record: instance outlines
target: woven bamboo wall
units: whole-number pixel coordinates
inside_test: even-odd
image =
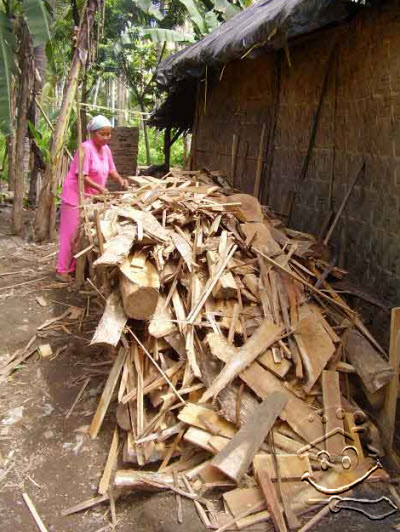
[[[400,7],[388,9],[368,9],[349,24],[340,28],[326,31],[290,49],[291,67],[283,60],[281,70],[277,126],[272,151],[272,170],[270,174],[268,201],[276,212],[286,214],[289,195],[297,190],[290,225],[298,229],[318,233],[329,209],[329,191],[332,186],[332,206],[337,209],[351,181],[366,160],[366,173],[355,188],[332,242],[337,247],[341,234],[346,243],[347,266],[359,280],[394,301],[400,301]],[[271,53],[256,60],[246,60],[234,63],[225,69],[223,80],[208,89],[208,111],[205,116],[199,104],[195,140],[195,165],[221,169],[229,173],[232,132],[240,135],[238,171],[242,173],[241,188],[252,192],[259,138],[263,121],[271,126],[276,55]],[[330,68],[327,89],[323,103],[314,148],[305,180],[298,182],[309,142],[313,121],[318,105],[332,45],[340,38],[335,60]],[[249,144],[252,157],[245,160],[243,145]]]

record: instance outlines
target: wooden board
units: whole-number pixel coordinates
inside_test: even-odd
[[[260,354],[264,352],[274,343],[279,339],[283,331],[283,326],[276,325],[268,320],[264,320],[250,338],[241,348],[236,351],[236,355],[230,358],[220,373],[211,385],[202,396],[201,401],[205,402],[217,394],[242,371],[254,361]],[[210,345],[210,339],[208,335],[208,340]]]
[[[233,480],[239,482],[248,469],[256,453],[262,444],[279,415],[287,402],[287,395],[280,392],[271,392],[264,400],[248,417],[244,424],[223,449],[211,462],[211,465]]]
[[[272,235],[267,223],[245,223],[240,225],[240,227],[246,238],[246,242],[252,242],[252,245],[264,253],[268,255],[275,255],[280,253],[281,249],[279,245],[275,240]]]
[[[312,472],[308,455],[305,454],[301,455],[294,454],[286,455],[277,454],[276,457],[278,463],[279,473],[281,480],[301,480],[302,476],[307,472],[311,474]],[[269,454],[258,454],[254,457],[253,464],[254,471],[266,469],[272,481],[276,481],[278,479],[274,464],[273,455]]]
[[[257,362],[270,371],[279,378],[284,379],[284,378],[290,369],[292,365],[290,361],[285,358],[283,358],[279,364],[274,361],[273,355],[271,350],[267,350],[266,352],[261,355],[257,358]]]
[[[294,335],[300,352],[303,364],[306,370],[307,378],[304,388],[305,392],[309,393],[319,377],[335,351],[335,347],[330,336],[327,332],[317,314],[309,309],[307,305],[303,305],[299,311],[299,321],[296,326],[296,330]]]
[[[231,423],[227,421],[212,410],[203,406],[191,403],[188,403],[181,411],[178,416],[178,419],[188,424],[210,432],[210,428],[214,435],[219,435],[231,438],[237,431],[236,427]]]

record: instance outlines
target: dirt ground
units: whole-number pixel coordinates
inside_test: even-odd
[[[114,530],[121,532],[196,532],[204,529],[190,501],[184,501],[184,524],[178,525],[175,497],[168,494],[146,495],[125,495],[118,500],[116,506],[117,524],[112,526],[109,505],[104,503],[86,511],[66,517],[61,516],[63,510],[97,495],[97,487],[102,474],[113,432],[112,415],[108,415],[97,440],[91,440],[85,433],[93,415],[108,370],[109,356],[98,348],[89,347],[89,342],[99,316],[100,309],[92,298],[88,307],[88,293],[78,293],[63,285],[55,283],[53,276],[56,248],[54,244],[38,245],[9,235],[8,226],[10,208],[0,206],[0,368],[17,349],[24,348],[34,335],[38,335],[37,344],[51,344],[53,355],[42,359],[36,351],[8,380],[3,380],[0,372],[0,532],[31,532],[37,529],[21,495],[25,492],[30,496],[49,532],[96,532]],[[374,530],[377,524],[354,512],[342,512],[324,519],[314,530]],[[56,328],[37,332],[37,327],[47,320],[60,315],[68,309],[69,304],[90,310],[80,326],[79,321],[71,322],[64,331]],[[364,485],[360,496],[374,498],[388,492],[385,486]],[[90,378],[82,397],[68,418],[67,414],[87,378]],[[400,518],[394,517],[378,523],[380,528],[389,529]],[[257,530],[271,530],[270,525],[262,524]],[[40,306],[37,297],[43,298],[48,306]]]

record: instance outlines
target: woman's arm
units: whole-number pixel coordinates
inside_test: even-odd
[[[108,192],[107,188],[106,188],[101,185],[97,183],[87,175],[84,175],[84,182],[87,186],[95,189],[99,191],[100,193],[105,194]]]
[[[129,183],[128,184],[128,180],[122,178],[117,171],[118,170],[112,170],[108,173],[110,177],[124,188],[127,188]]]

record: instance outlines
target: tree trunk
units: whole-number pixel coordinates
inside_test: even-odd
[[[15,174],[15,135],[11,134],[8,137],[8,185],[10,191],[14,190]]]
[[[17,104],[18,111],[15,143],[15,166],[14,195],[12,219],[12,229],[15,234],[21,235],[23,230],[23,205],[24,189],[25,167],[25,148],[28,125],[28,111],[33,87],[34,73],[34,64],[32,40],[25,22],[21,18],[20,22],[19,35],[20,45],[18,54],[20,70]]]
[[[88,0],[85,11],[82,15],[77,38],[77,43],[65,88],[61,108],[55,126],[50,149],[50,162],[46,170],[40,195],[38,205],[34,226],[35,230],[35,236],[38,241],[42,241],[48,238],[55,239],[56,235],[55,221],[56,217],[56,204],[57,182],[62,162],[62,154],[65,141],[65,137],[74,100],[82,65],[82,57],[85,62],[86,60],[89,44],[88,40],[91,34],[94,21],[94,15],[98,7],[97,0]]]
[[[166,172],[169,172],[170,168],[170,160],[171,140],[171,130],[170,128],[166,128],[164,132],[164,162],[166,170]]]

